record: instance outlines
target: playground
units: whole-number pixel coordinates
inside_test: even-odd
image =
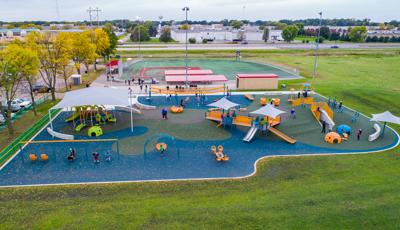
[[[62,111],[30,143],[21,143],[21,150],[0,172],[0,186],[103,182],[140,181],[218,178],[238,178],[252,175],[255,171],[255,164],[260,158],[272,156],[361,153],[379,151],[395,147],[399,141],[397,133],[390,128],[386,128],[383,135],[376,135],[378,129],[370,119],[343,106],[339,106],[340,100],[334,97],[326,98],[316,94],[301,95],[299,99],[297,92],[288,92],[284,94],[237,93],[227,95],[225,91],[217,94],[206,94],[200,91],[186,91],[163,95],[139,96],[134,103],[136,108],[132,110],[126,107],[78,106],[70,111]],[[325,133],[321,133],[323,122],[326,127]],[[360,129],[362,130],[359,140],[357,136]],[[375,133],[376,138],[370,138]],[[383,128],[381,123],[378,128]]]
[[[189,59],[188,62],[189,70],[211,70],[213,75],[224,75],[229,80],[234,80],[236,74],[243,73],[266,73],[278,75],[280,79],[295,79],[300,77],[295,73],[269,65],[246,61],[240,61],[224,59]],[[150,78],[163,82],[165,79],[165,71],[174,70],[185,70],[185,61],[181,59],[148,59],[130,64],[124,68],[122,78],[129,79],[133,77]]]

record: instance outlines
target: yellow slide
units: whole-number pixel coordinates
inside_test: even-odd
[[[278,130],[272,127],[270,127],[267,129],[282,139],[291,144],[295,144],[296,142],[296,140],[290,137]]]

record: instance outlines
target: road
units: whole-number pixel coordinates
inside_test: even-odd
[[[220,43],[218,44],[189,44],[188,47],[191,50],[266,50],[289,49],[315,49],[315,44],[292,43],[292,44],[285,43],[265,44],[260,43],[250,44],[226,44]],[[400,43],[327,43],[325,44],[320,44],[320,49],[331,49],[331,46],[335,45],[342,49],[387,49],[400,48]],[[141,44],[141,50],[185,50],[185,44]],[[119,51],[138,51],[138,44],[125,44],[123,45],[119,45],[117,49]]]

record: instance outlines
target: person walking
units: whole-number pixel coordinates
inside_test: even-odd
[[[143,85],[138,86],[140,87],[140,88],[141,93],[143,89]]]
[[[357,139],[359,142],[362,134],[362,129],[358,129],[357,135]]]
[[[321,133],[325,134],[326,132],[326,125],[327,125],[325,121],[322,121],[321,125],[322,123],[322,128]]]
[[[146,94],[148,90],[148,86],[146,85],[145,85],[145,92]]]
[[[295,108],[292,108],[291,111],[291,117],[292,119],[296,119],[296,113]]]

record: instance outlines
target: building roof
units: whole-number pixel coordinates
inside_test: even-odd
[[[189,70],[187,71],[188,75],[212,75],[213,73],[213,71],[211,70]],[[186,70],[178,70],[174,69],[176,70],[165,70],[165,75],[186,75]]]
[[[237,77],[240,78],[279,78],[279,76],[275,74],[265,74],[259,73],[261,74],[237,74]]]
[[[189,75],[187,79],[188,82],[226,82],[227,80],[227,78],[223,75]],[[185,82],[186,80],[186,76],[184,75],[167,75],[166,74],[165,79],[167,82]]]

